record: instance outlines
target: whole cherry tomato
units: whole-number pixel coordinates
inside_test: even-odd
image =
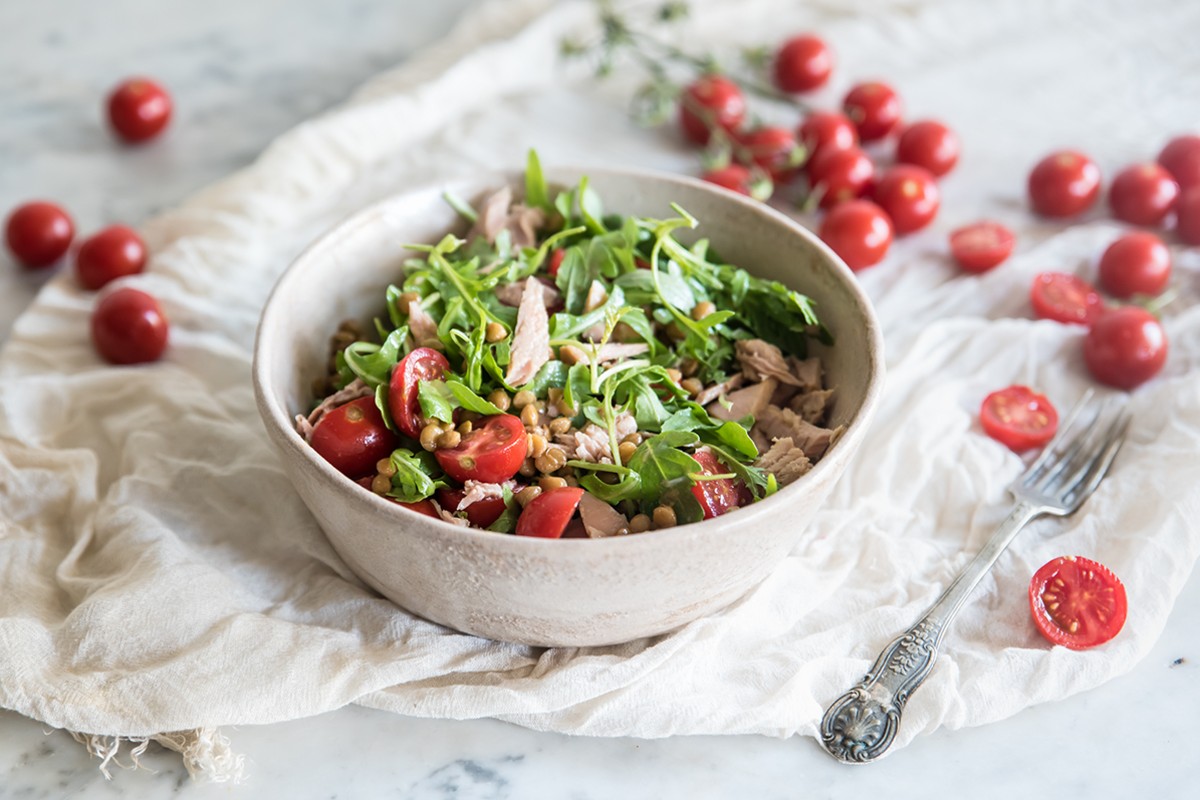
[[[164,88],[154,81],[144,78],[133,78],[125,81],[118,85],[108,97],[107,106],[110,125],[121,138],[130,143],[138,143],[154,138],[164,130],[170,119],[172,111],[171,98]]]
[[[840,203],[861,197],[868,189],[875,175],[875,165],[864,151],[856,147],[837,150],[826,150],[810,163],[808,174],[811,191],[819,196],[821,208],[830,208]]]
[[[719,129],[731,134],[739,128],[746,114],[746,103],[743,93],[736,83],[720,75],[705,75],[686,87],[680,98],[679,121],[685,136],[694,143],[703,145],[708,143],[713,130]]]
[[[1161,323],[1149,312],[1137,306],[1125,306],[1107,310],[1092,323],[1084,342],[1084,358],[1090,373],[1101,382],[1121,389],[1132,389],[1150,379],[1161,370],[1167,358],[1168,341]]]
[[[828,213],[820,227],[820,237],[852,270],[857,271],[876,264],[885,256],[893,238],[893,226],[886,213],[874,203],[863,200],[853,200],[836,206]]]
[[[907,126],[900,135],[897,145],[896,160],[901,163],[913,164],[924,168],[936,177],[940,177],[951,171],[957,163],[960,153],[960,144],[958,138],[951,129],[938,121],[930,120],[923,120]]]
[[[888,215],[898,236],[916,231],[928,225],[937,214],[940,203],[940,195],[935,178],[927,169],[910,164],[898,164],[885,171],[874,186],[872,195],[874,200]]]
[[[1095,163],[1085,154],[1075,151],[1064,150],[1050,154],[1041,160],[1030,173],[1028,181],[1028,191],[1033,209],[1039,214],[1049,217],[1068,217],[1078,215],[1093,206],[1099,195],[1101,182],[1101,173]]]
[[[1126,300],[1136,294],[1147,295],[1157,295],[1165,289],[1170,279],[1172,266],[1170,252],[1166,245],[1155,235],[1144,232],[1133,232],[1120,237],[1106,249],[1099,262],[1099,283],[1109,294]]]
[[[752,173],[749,168],[739,164],[730,164],[724,167],[708,171],[701,176],[702,180],[747,196],[751,196]],[[648,262],[644,268],[649,268]]]
[[[155,361],[161,356],[167,344],[169,324],[159,302],[152,295],[126,286],[102,297],[93,312],[91,320],[91,333],[94,347],[101,356],[112,364],[133,364]]]
[[[719,516],[740,505],[739,490],[735,480],[730,478],[698,480],[691,488],[692,493],[700,503],[705,520]],[[730,472],[708,448],[700,448],[692,456],[701,465],[701,475],[718,475]]]
[[[1017,453],[1044,446],[1055,436],[1058,424],[1058,414],[1052,403],[1044,396],[1025,386],[1015,385],[989,394],[982,403],[980,414],[980,422],[986,434]]]
[[[985,272],[1004,262],[1011,254],[1015,245],[1015,236],[1011,230],[999,223],[984,220],[957,229],[950,234],[950,249],[953,257],[963,271],[976,274]]]
[[[485,529],[492,524],[502,515],[506,508],[504,498],[493,496],[475,501],[464,510],[467,519],[473,526]],[[464,489],[445,489],[437,490],[437,498],[440,505],[445,509],[453,513],[458,512],[465,495]]]
[[[468,433],[462,436],[459,445],[453,448],[441,448],[434,451],[435,458],[448,476],[461,483],[471,479],[487,483],[500,483],[513,477],[521,466],[527,454],[527,439],[524,426],[518,417],[508,414],[499,414],[486,417]]]
[[[1121,581],[1104,565],[1086,558],[1069,556],[1056,558],[1041,567],[1032,578],[1029,587],[1029,599],[1033,620],[1040,633],[1053,643],[1075,650],[1087,649],[1108,642],[1122,629],[1127,616],[1127,594]]]
[[[397,428],[408,437],[418,439],[425,422],[418,399],[418,391],[421,381],[441,379],[449,368],[449,363],[443,354],[430,348],[422,347],[413,350],[399,362],[393,370],[389,384],[388,403],[392,418]]]
[[[13,210],[7,218],[5,229],[6,245],[16,260],[26,268],[35,269],[47,267],[59,260],[67,251],[74,234],[74,225],[69,215],[58,205],[43,201],[33,201],[22,205]]]
[[[834,66],[834,60],[832,52],[825,42],[815,35],[803,34],[792,38],[786,41],[777,53],[774,63],[774,76],[776,86],[782,91],[790,93],[801,93],[816,89],[827,83]]]
[[[1200,135],[1182,135],[1171,140],[1158,155],[1157,162],[1170,172],[1183,192],[1200,184]]]
[[[792,132],[785,128],[774,126],[763,126],[739,136],[739,143],[754,163],[769,175],[776,184],[782,184],[791,179],[798,171],[798,144]]]
[[[1157,163],[1145,163],[1130,166],[1121,171],[1115,178],[1110,189],[1109,200],[1114,216],[1118,219],[1137,225],[1159,225],[1174,206],[1180,193],[1179,185],[1168,171]]]
[[[859,143],[857,130],[848,117],[841,113],[828,111],[814,111],[804,118],[797,131],[798,142],[807,150],[806,167],[812,163],[820,154],[828,150],[837,150],[857,147]]]
[[[1193,245],[1200,245],[1200,184],[1183,192],[1177,204],[1177,231],[1180,238],[1186,243]]]
[[[143,270],[148,255],[145,244],[135,231],[126,226],[113,225],[84,240],[76,254],[76,272],[81,285],[90,290],[95,290],[118,278],[139,273]]]
[[[895,90],[885,83],[875,81],[858,84],[847,93],[843,102],[843,109],[847,117],[856,125],[861,141],[868,142],[884,138],[900,123],[902,113],[900,100]]]
[[[555,539],[560,538],[574,514],[584,493],[583,489],[576,487],[562,487],[541,493],[525,507],[517,521],[515,535]]]
[[[1064,323],[1089,325],[1104,311],[1103,299],[1090,284],[1073,274],[1052,272],[1045,272],[1036,276],[1031,288],[1030,301],[1036,316],[1040,319],[1048,319]]]
[[[390,456],[397,445],[395,434],[387,427],[372,395],[351,401],[328,412],[319,420],[312,432],[310,443],[316,452],[341,473],[353,479],[374,472],[377,462]]]

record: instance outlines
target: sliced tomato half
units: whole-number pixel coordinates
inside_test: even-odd
[[[985,399],[980,410],[980,423],[987,434],[1017,453],[1046,445],[1053,437],[1058,427],[1058,414],[1052,403],[1044,396],[1025,386],[1015,385],[989,394]]]
[[[393,370],[389,387],[388,404],[395,426],[409,438],[418,438],[426,422],[421,410],[418,398],[418,391],[421,381],[441,379],[449,368],[449,364],[445,356],[432,348],[420,347],[412,351],[399,362]]]
[[[1078,650],[1090,648],[1111,640],[1123,627],[1127,614],[1127,596],[1123,584],[1107,567],[1084,557],[1064,556],[1055,559],[1042,566],[1034,575],[1029,586],[1029,598],[1034,622],[1040,632],[1052,643]]]
[[[527,454],[527,439],[524,426],[520,419],[510,414],[499,414],[486,417],[482,423],[463,436],[458,447],[434,450],[435,458],[447,475],[461,484],[470,479],[487,483],[500,483],[513,477],[521,466]]]
[[[690,489],[702,507],[705,520],[719,516],[740,505],[739,489],[736,481],[730,477],[697,481]],[[717,475],[730,472],[709,448],[700,448],[692,456],[701,466],[702,475]]]

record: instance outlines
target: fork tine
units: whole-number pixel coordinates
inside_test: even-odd
[[[1056,483],[1063,473],[1078,464],[1079,453],[1090,451],[1097,431],[1097,423],[1103,414],[1104,406],[1089,408],[1085,419],[1079,421],[1069,440],[1063,442],[1061,447],[1050,453],[1049,459],[1036,475],[1032,475],[1026,485],[1044,491]]]
[[[1056,434],[1020,477],[1017,481],[1030,485],[1034,482],[1036,474],[1046,466],[1055,450],[1065,443],[1076,420],[1094,395],[1094,391],[1089,387],[1071,409],[1065,419],[1060,425]]]
[[[1097,463],[1111,442],[1121,419],[1121,414],[1109,415],[1111,404],[1106,402],[1101,408],[1093,422],[1084,446],[1072,458],[1061,472],[1056,484],[1060,493],[1065,494],[1081,484]]]
[[[1100,446],[1103,434],[1103,428],[1099,423],[1101,413],[1097,412],[1090,421],[1087,427],[1078,434],[1067,449],[1052,463],[1046,469],[1034,488],[1039,491],[1050,494],[1060,492],[1069,482],[1064,479],[1064,475],[1072,474],[1091,461]]]
[[[1096,489],[1106,475],[1123,443],[1131,420],[1130,414],[1126,410],[1122,410],[1109,428],[1106,445],[1094,462],[1088,473],[1082,476],[1080,486],[1070,492],[1069,500],[1074,505],[1082,504]]]

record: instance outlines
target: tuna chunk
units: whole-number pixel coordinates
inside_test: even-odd
[[[463,486],[464,494],[456,510],[462,511],[472,504],[491,498],[503,498],[505,488],[512,490],[516,485],[514,481],[507,481],[503,483],[489,483],[472,480],[466,480]]]
[[[823,367],[819,358],[813,357],[802,360],[790,355],[787,360],[792,373],[798,380],[798,385],[802,391],[815,391],[823,389]]]
[[[525,283],[515,282],[499,285],[494,290],[495,296],[501,303],[510,307],[519,307],[524,293]],[[548,312],[553,313],[563,308],[562,296],[556,286],[549,282],[543,280],[543,302]]]
[[[744,384],[746,379],[744,374],[738,372],[723,383],[717,384],[704,388],[696,397],[696,402],[701,405],[706,405],[715,400],[723,394],[728,394],[734,390],[739,388]]]
[[[579,513],[587,535],[591,538],[604,538],[628,533],[629,523],[627,518],[607,503],[586,492],[582,496],[579,506]]]
[[[537,242],[537,230],[545,223],[545,215],[542,209],[527,207],[521,204],[512,204],[512,187],[505,186],[487,198],[483,203],[476,222],[468,237],[482,236],[490,243],[494,243],[502,231],[508,230],[513,247],[534,247]]]
[[[601,463],[613,463],[611,448],[607,429],[589,422],[582,430],[556,435],[556,443],[561,446],[569,459]],[[629,412],[622,412],[617,416],[615,425],[618,441],[638,430],[636,419]]]
[[[802,449],[807,457],[814,462],[821,458],[827,450],[840,436],[844,429],[841,425],[837,430],[826,429],[809,423],[790,409],[782,409],[775,406],[768,406],[756,419],[752,436],[755,432],[770,442],[790,437],[796,446]]]
[[[801,448],[797,447],[791,437],[785,437],[775,441],[767,451],[760,456],[756,463],[757,466],[774,475],[780,486],[786,486],[798,479],[812,468],[812,464]]]
[[[510,386],[521,386],[529,382],[550,358],[549,320],[544,302],[544,286],[535,278],[531,277],[526,280],[512,341],[510,361],[505,380]]]
[[[789,404],[789,408],[807,422],[816,425],[822,424],[825,420],[831,400],[833,389],[812,391],[801,394],[793,398]]]
[[[796,375],[778,347],[760,339],[737,341],[735,345],[736,357],[747,379],[751,382],[758,382],[770,377],[781,383],[797,386],[801,386],[801,380]]]
[[[750,415],[757,419],[762,412],[769,407],[770,400],[778,384],[773,378],[767,378],[761,382],[735,391],[726,395],[730,405],[728,409],[719,402],[714,402],[707,406],[707,410],[713,419],[726,420],[738,420]]]
[[[309,415],[297,415],[295,419],[296,429],[305,440],[310,442],[313,429],[328,412],[353,400],[374,394],[374,390],[358,378],[356,378],[343,389],[325,398]]]
[[[409,305],[409,315],[408,319],[409,333],[419,347],[426,340],[438,338],[438,324],[419,302],[414,302]]]

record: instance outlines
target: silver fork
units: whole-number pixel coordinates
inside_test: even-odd
[[[1012,511],[985,545],[918,622],[884,648],[865,677],[828,707],[819,727],[822,745],[832,756],[846,763],[868,763],[882,755],[893,743],[906,702],[933,669],[943,636],[970,594],[1023,527],[1041,515],[1067,516],[1077,511],[1103,480],[1123,441],[1130,420],[1127,411],[1108,402],[1083,413],[1093,395],[1090,389],[1070,412],[1053,441],[1009,488],[1016,501]]]

